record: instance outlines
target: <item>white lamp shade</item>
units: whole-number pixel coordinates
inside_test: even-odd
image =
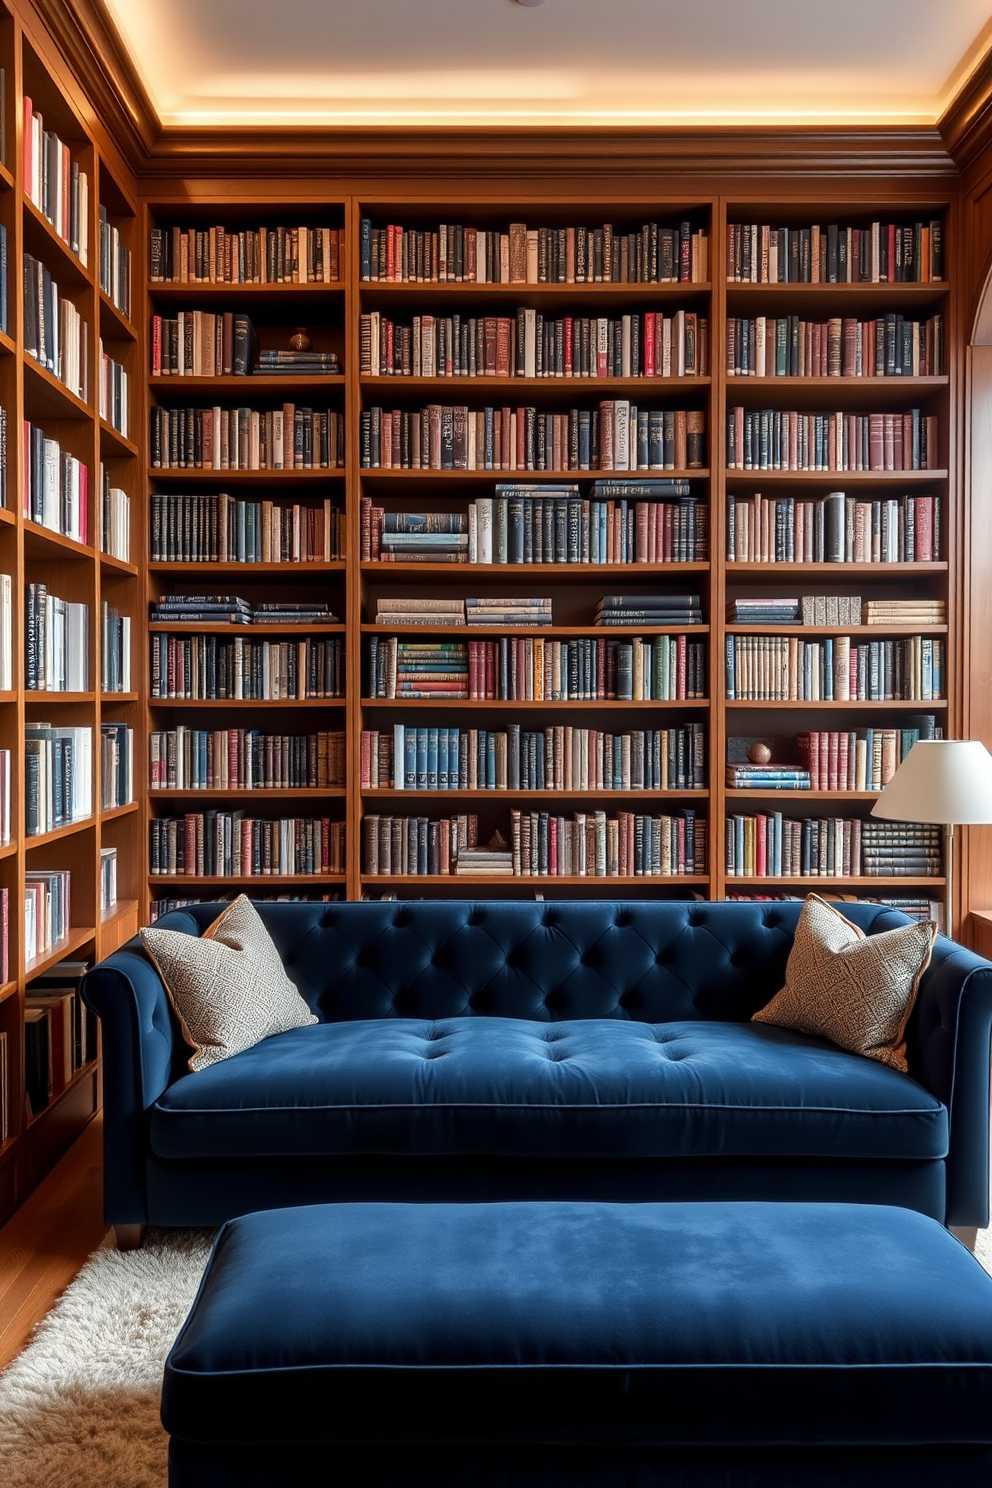
[[[983,824],[992,823],[992,757],[979,740],[921,740],[915,743],[872,807],[871,815],[886,819],[951,825]]]

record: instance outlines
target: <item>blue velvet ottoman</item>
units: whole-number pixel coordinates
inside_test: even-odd
[[[916,1212],[880,1206],[720,1203],[624,1204],[518,1202],[498,1204],[345,1204],[256,1213],[229,1222],[221,1232],[194,1305],[165,1365],[162,1414],[170,1442],[170,1488],[302,1488],[359,1482],[369,1488],[678,1488],[987,1488],[992,1479],[992,1278],[938,1223]]]

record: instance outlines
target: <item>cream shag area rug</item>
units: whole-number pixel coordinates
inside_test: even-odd
[[[167,1439],[159,1421],[159,1400],[164,1358],[192,1303],[210,1248],[213,1231],[152,1231],[140,1251],[118,1254],[110,1240],[92,1256],[51,1313],[39,1324],[28,1347],[0,1378],[0,1482],[7,1488],[167,1488]],[[979,1234],[978,1257],[992,1273],[992,1235],[986,1230]]]
[[[118,1254],[111,1237],[93,1254],[50,1314],[37,1327],[28,1346],[0,1377],[0,1483],[6,1488],[166,1488],[168,1440],[158,1416],[164,1358],[189,1310],[209,1253],[214,1231],[150,1231],[140,1250]]]

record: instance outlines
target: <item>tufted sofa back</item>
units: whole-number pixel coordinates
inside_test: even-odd
[[[440,901],[257,904],[260,913],[302,995],[324,1021],[401,1017],[436,1019],[474,1014],[550,1021],[611,1017],[654,1022],[696,1019],[745,1020],[781,987],[801,904],[794,902],[741,904],[668,901],[584,902]],[[878,905],[850,903],[843,911],[868,934],[906,923],[902,915]],[[172,912],[158,924],[197,935],[220,913],[214,903]]]

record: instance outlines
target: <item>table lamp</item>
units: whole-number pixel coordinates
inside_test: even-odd
[[[914,744],[871,808],[871,815],[879,818],[940,825],[944,827],[945,933],[951,937],[953,929],[953,854],[955,825],[992,824],[992,757],[980,740],[920,740]]]

